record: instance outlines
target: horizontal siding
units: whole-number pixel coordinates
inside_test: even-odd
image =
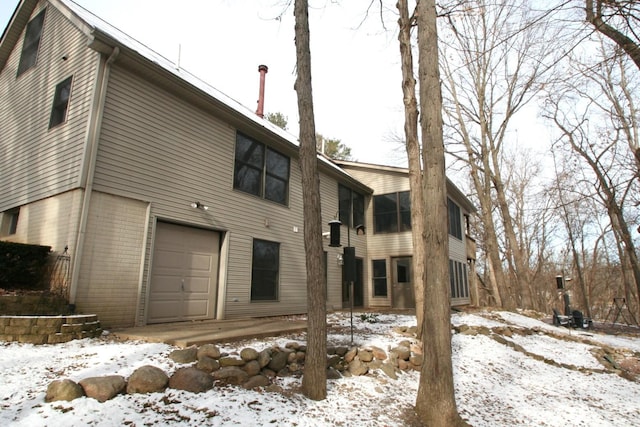
[[[233,190],[233,168],[236,130],[224,122],[161,89],[122,67],[116,62],[111,71],[100,138],[94,185],[96,190],[151,203],[150,231],[159,219],[222,231],[229,244],[226,276],[225,317],[232,318],[306,312],[306,272],[304,244],[303,198],[299,166],[296,158],[291,158],[289,200],[288,207]],[[250,302],[252,242],[254,238],[280,242],[280,257],[279,298],[277,302]],[[336,181],[323,175],[321,180],[323,211],[323,230],[328,231],[328,223],[338,210]],[[335,261],[335,248],[328,248],[329,256],[329,306],[341,307],[341,269]],[[153,241],[153,231],[146,242],[147,256],[144,269],[142,297],[146,299]],[[194,209],[189,206],[195,200],[210,206],[208,211]],[[141,318],[145,317],[143,301],[139,307]],[[360,239],[361,252],[365,253],[364,239]]]
[[[16,78],[24,33],[14,48],[5,67],[0,71],[0,136],[0,171],[0,211],[54,195],[78,186],[85,136],[98,55],[86,46],[86,37],[74,27],[53,7],[48,6],[36,66]],[[48,129],[50,114],[56,85],[73,74],[73,81],[67,122],[53,129]],[[35,9],[33,16],[40,12],[45,1]]]

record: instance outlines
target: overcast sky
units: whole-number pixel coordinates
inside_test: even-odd
[[[293,10],[284,6],[285,0],[108,0],[75,0],[80,5],[172,61],[180,62],[180,66],[251,109],[256,109],[259,79],[258,64],[269,66],[266,82],[265,112],[282,112],[289,118],[289,130],[296,135],[298,131],[297,103],[294,88],[295,55]],[[327,137],[339,139],[351,148],[354,158],[360,161],[388,165],[404,165],[403,151],[398,152],[398,144],[393,142],[393,135],[401,135],[403,127],[401,77],[394,10],[384,11],[387,30],[382,27],[377,1],[367,17],[368,1],[312,0],[310,13],[313,91],[317,131]],[[0,0],[0,28],[5,28],[19,0]]]

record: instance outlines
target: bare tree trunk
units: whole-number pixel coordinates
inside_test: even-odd
[[[404,126],[409,172],[413,253],[412,262],[414,277],[413,281],[414,287],[417,327],[416,333],[419,340],[422,340],[422,327],[424,307],[425,255],[426,238],[424,231],[424,212],[425,208],[422,190],[422,170],[420,156],[420,146],[418,140],[418,109],[415,90],[416,84],[413,74],[413,60],[411,48],[411,26],[414,18],[409,16],[407,0],[399,0],[397,5],[400,15],[398,22],[400,31],[398,37],[400,48],[403,80],[402,84],[405,113],[405,122]]]
[[[607,23],[603,18],[602,13],[603,5],[609,3],[614,4],[617,2],[600,0],[585,0],[586,20],[593,25],[596,30],[610,39],[625,51],[625,52],[633,61],[640,70],[640,46],[633,40],[617,29]],[[633,21],[632,17],[628,21]]]
[[[326,306],[323,276],[323,258],[319,175],[317,165],[316,138],[311,79],[311,66],[308,12],[308,0],[296,0],[294,8],[295,20],[295,35],[297,75],[295,86],[297,94],[300,123],[299,139],[300,143],[299,160],[302,178],[305,250],[306,254],[308,323],[307,332],[307,349],[302,386],[304,394],[311,399],[321,400],[326,398],[327,392],[326,357]]]
[[[419,61],[420,102],[424,174],[424,199],[430,207],[425,216],[425,229],[427,241],[425,269],[428,273],[425,283],[425,308],[423,326],[424,343],[423,347],[424,355],[416,403],[416,412],[423,423],[431,427],[450,427],[464,424],[457,411],[454,393],[452,359],[448,256],[448,230],[447,221],[448,215],[447,204],[442,113],[442,100],[439,71],[435,0],[420,0],[417,6]],[[426,311],[427,301],[430,307]]]

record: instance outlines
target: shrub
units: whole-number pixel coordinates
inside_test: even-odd
[[[31,290],[44,289],[48,288],[48,264],[51,247],[47,246],[34,245],[0,241],[0,288],[7,289],[20,289]]]

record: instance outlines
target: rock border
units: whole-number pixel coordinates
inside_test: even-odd
[[[75,339],[92,338],[100,336],[103,331],[97,316],[93,314],[78,314],[76,315],[41,316],[10,316],[4,315],[0,316],[0,341],[36,344],[54,344],[67,342]]]

